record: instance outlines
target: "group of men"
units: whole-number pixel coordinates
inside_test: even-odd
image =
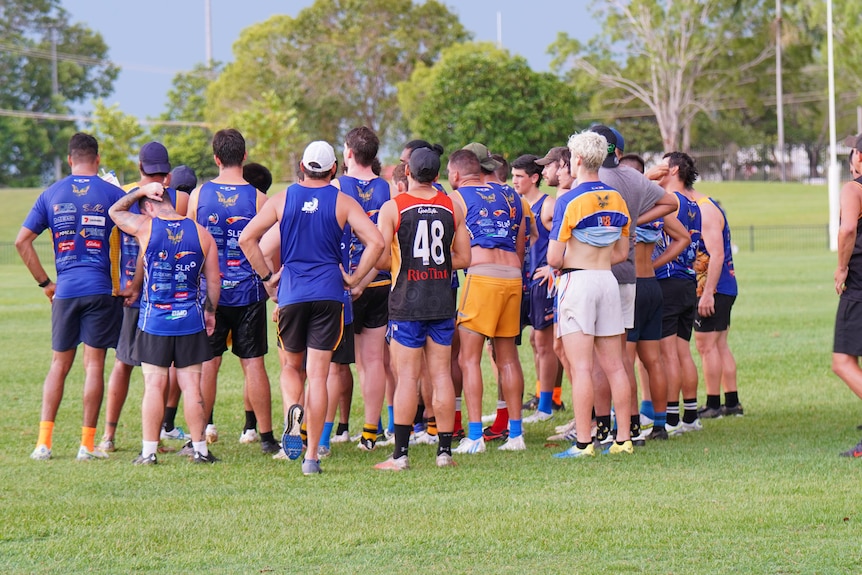
[[[549,420],[562,405],[558,389],[564,370],[571,379],[575,419],[557,430],[572,446],[555,457],[594,455],[594,444],[612,454],[633,452],[633,444],[702,428],[699,418],[741,414],[727,334],[736,288],[727,223],[719,204],[693,190],[697,172],[689,155],[674,152],[644,176],[642,159],[623,155],[623,136],[607,126],[596,126],[543,156],[525,155],[512,162],[513,187],[505,159],[476,142],[448,155],[449,194],[439,183],[442,148],[417,139],[406,145],[391,184],[379,176],[379,138],[366,126],[349,131],[345,139],[343,176],[332,145],[321,141],[309,143],[298,166],[298,182],[267,199],[268,181],[245,169],[245,140],[236,129],[219,130],[212,141],[218,177],[197,187],[184,167],[172,171],[167,150],[158,142],[147,143],[140,152],[140,180],[122,190],[98,177],[98,144],[91,135],[75,134],[68,149],[72,174],[41,194],[15,241],[23,260],[52,303],[52,365],[44,384],[42,415],[34,460],[51,458],[53,423],[78,344],[84,342],[85,366],[84,417],[78,460],[101,459],[114,449],[114,435],[133,366],[140,365],[144,376],[140,465],[156,464],[161,439],[189,439],[180,452],[199,464],[217,461],[207,446],[219,440],[213,417],[219,367],[229,345],[243,367],[246,420],[240,442],[260,441],[262,450],[280,459],[302,459],[302,473],[316,475],[332,441],[346,440],[352,380],[349,364],[356,362],[365,412],[358,448],[369,451],[394,442],[394,454],[376,468],[397,471],[407,469],[410,443],[436,443],[438,467],[454,466],[453,453],[482,453],[488,441],[502,439],[501,451],[524,451],[523,424]],[[279,443],[273,435],[270,384],[265,367],[268,297],[275,300],[285,428]],[[522,419],[524,379],[517,346],[527,324],[537,366],[536,413]],[[483,356],[488,341],[501,397],[494,425],[482,429]],[[117,347],[102,444],[94,443],[103,390],[106,348]],[[58,278],[55,286],[37,258],[32,241],[47,228],[53,235]],[[708,403],[697,409],[697,376],[689,346],[693,327],[704,364]],[[189,436],[173,424],[181,391]],[[641,357],[644,400],[639,409],[634,357]],[[381,411],[388,396],[391,436],[381,431]],[[554,197],[540,191],[542,178],[557,189]],[[468,426],[462,427],[461,393],[466,398]],[[333,438],[334,416],[340,408],[341,418]],[[466,269],[462,284],[456,270]]]

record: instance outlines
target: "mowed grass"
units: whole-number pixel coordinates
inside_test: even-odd
[[[49,306],[21,264],[0,266],[4,287],[0,300],[0,502],[0,573],[129,573],[412,573],[438,571],[453,573],[862,573],[862,511],[858,502],[860,463],[836,455],[859,440],[860,403],[829,370],[832,326],[837,299],[830,285],[835,255],[828,253],[738,253],[736,265],[741,284],[730,337],[739,367],[740,396],[747,416],[705,422],[705,430],[637,450],[633,457],[558,461],[549,456],[565,447],[544,441],[572,413],[526,429],[528,452],[457,456],[458,468],[438,470],[433,465],[434,447],[411,448],[411,472],[385,475],[370,468],[390,452],[362,453],[351,444],[335,445],[320,477],[304,478],[297,463],[278,462],[237,441],[243,422],[240,371],[236,359],[225,358],[215,416],[223,437],[212,449],[223,461],[216,466],[194,466],[172,455],[163,455],[155,468],[136,468],[129,463],[139,450],[141,377],[137,370],[117,435],[119,451],[105,462],[79,463],[74,460],[80,433],[82,367],[79,361],[71,372],[57,421],[52,462],[38,463],[27,459],[36,441],[42,382],[50,360]],[[536,376],[527,346],[521,349],[528,392]],[[362,422],[358,384],[351,419],[354,433]],[[497,393],[486,384],[485,412],[492,410]],[[275,354],[267,359],[277,398]]]

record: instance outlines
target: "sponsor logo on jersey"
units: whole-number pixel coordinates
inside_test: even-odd
[[[88,249],[101,249],[103,244],[101,240],[97,240],[89,239],[91,240],[87,240],[85,244]]]
[[[105,234],[105,228],[83,228],[80,233],[81,236],[85,238],[103,238]]]
[[[66,241],[62,241],[57,244],[57,252],[63,252],[70,251],[74,250],[75,244],[74,240],[68,240]]]
[[[232,207],[236,204],[239,194],[235,194],[227,197],[220,192],[221,191],[216,191],[217,198],[219,202],[226,207]],[[228,189],[232,190],[236,188],[223,188],[227,191]]]
[[[53,205],[53,214],[59,214],[76,213],[77,209],[73,203],[61,203]]]
[[[179,283],[185,282],[188,277],[187,274],[181,271],[178,271],[174,276],[175,281]]]
[[[172,269],[170,263],[162,261],[156,261],[152,263],[152,268],[155,270],[170,270]]]
[[[161,310],[171,310],[172,308],[172,304],[162,304],[156,303],[158,304],[154,304],[154,307]]]
[[[178,260],[186,256],[195,254],[197,252],[193,251],[180,251],[175,255],[175,259]]]
[[[319,202],[317,198],[313,198],[312,200],[303,203],[302,211],[309,214],[314,213],[318,210],[319,206]]]
[[[55,232],[54,236],[55,238],[59,238],[64,236],[75,235],[77,230],[71,229],[68,230],[63,230]]]
[[[499,217],[505,213],[506,213],[506,210],[500,209],[493,211],[493,216],[495,217]]]
[[[188,311],[184,309],[178,310],[172,310],[171,315],[166,319],[173,320],[178,320],[184,318],[188,315]]]
[[[53,219],[54,226],[75,222],[77,216],[71,215],[57,215]]]
[[[219,217],[217,213],[211,213],[207,218],[208,222],[215,225],[219,223]]]
[[[168,240],[173,244],[178,244],[182,240],[184,231],[181,229],[175,232],[169,226],[166,230]],[[182,253],[186,253],[186,252],[179,252]],[[190,253],[194,252],[187,252]]]
[[[73,194],[80,197],[86,195],[89,190],[90,186],[89,185],[81,187],[81,188],[78,187],[74,184],[72,184],[72,190]]]
[[[163,260],[167,259],[168,255],[167,251],[166,250],[162,250],[157,253],[157,257],[162,260]]]
[[[181,291],[183,292],[175,292],[174,294],[174,298],[177,299],[187,299],[189,294],[185,291]]]
[[[214,236],[220,236],[224,234],[224,231],[219,227],[218,226],[208,225],[206,229],[207,229],[208,232]]]
[[[439,213],[436,207],[420,207],[417,209],[417,213],[422,214],[437,214]]]
[[[82,215],[81,220],[81,224],[84,225],[100,226],[104,227],[106,220],[104,216]]]
[[[237,259],[230,259],[226,261],[227,266],[230,267],[237,267],[241,266],[241,260]]]
[[[152,284],[151,289],[153,292],[170,290],[171,288],[170,284],[164,283],[156,283]]]
[[[86,212],[92,212],[101,214],[105,213],[105,209],[103,205],[98,203],[96,204],[91,204],[87,203],[82,206],[82,210]]]
[[[242,216],[232,216],[227,218],[226,218],[225,222],[229,225],[231,225],[238,221],[244,220],[248,220],[252,219],[250,217]]]

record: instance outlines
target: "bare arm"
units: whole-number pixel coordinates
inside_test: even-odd
[[[612,266],[627,260],[632,243],[632,237],[625,235],[621,235],[619,239],[615,243],[613,249],[611,260]]]
[[[375,225],[368,217],[357,201],[345,194],[339,194],[337,202],[337,211],[347,218],[343,220],[339,217],[339,221],[346,221],[351,226],[351,230],[365,247],[363,251],[355,271],[351,274],[342,269],[342,273],[346,287],[352,288],[358,285],[362,279],[373,270],[384,249],[383,237]]]
[[[850,182],[844,185],[840,193],[840,221],[838,233],[838,264],[834,276],[836,292],[840,295],[847,289],[845,284],[848,273],[848,267],[855,243],[856,229],[862,208],[862,189],[854,182]]]
[[[132,282],[118,291],[117,295],[124,298],[123,304],[127,307],[131,306],[137,300],[140,295],[143,283],[143,277],[144,257],[142,251],[137,259],[135,270]]]
[[[466,228],[465,215],[464,211],[460,204],[453,202],[456,218],[456,228],[451,251],[452,265],[453,272],[458,269],[465,269],[470,266],[471,262],[472,254],[469,235]]]
[[[714,300],[714,294],[721,272],[725,256],[724,251],[722,232],[723,219],[719,210],[712,202],[706,202],[701,206],[702,224],[702,237],[706,251],[710,254],[705,285],[698,304],[698,313],[705,318],[711,316],[715,313]]]
[[[675,215],[664,219],[664,231],[672,240],[661,255],[653,261],[653,269],[657,269],[676,259],[691,243],[691,238],[687,230],[678,219]]]
[[[176,190],[176,205],[175,210],[181,215],[186,216],[188,211],[189,201],[189,193]],[[192,219],[196,219],[193,216]]]
[[[15,241],[16,248],[23,262],[37,283],[41,284],[47,281],[48,283],[42,288],[47,298],[52,302],[56,287],[55,283],[51,281],[46,271],[42,265],[33,244],[38,235],[30,229],[22,226]]]
[[[200,236],[205,244],[205,251],[206,255],[203,272],[206,280],[206,294],[204,306],[204,310],[206,329],[208,335],[212,335],[215,325],[215,312],[220,296],[221,281],[217,251],[217,247],[213,238],[205,229],[200,228]]]
[[[134,191],[127,193],[109,208],[109,215],[119,228],[124,232],[135,237],[139,236],[142,226],[151,220],[148,216],[129,212],[130,207],[144,197],[148,197],[156,201],[162,201],[164,193],[164,187],[159,183],[151,183],[143,186]]]
[[[565,255],[566,243],[557,240],[551,239],[548,246],[547,259],[548,263],[551,268],[560,269],[563,267],[564,255]]]
[[[663,217],[677,210],[679,206],[678,200],[674,194],[666,193],[662,198],[658,200],[654,206],[642,214],[637,219],[637,224],[639,225],[651,222],[655,220]]]
[[[279,213],[276,208],[276,204],[284,205],[285,196],[283,192],[273,197],[273,201],[266,202],[243,230],[239,239],[239,245],[255,272],[261,277],[266,277],[272,273],[261,249],[260,240],[279,220]]]
[[[389,200],[383,204],[378,215],[378,228],[382,236],[384,248],[381,255],[373,266],[378,270],[391,270],[391,248],[396,229],[395,228],[398,218],[398,211],[397,206],[394,200]]]
[[[516,239],[516,253],[522,265],[523,264],[526,250],[526,237],[525,233],[527,221],[527,215],[523,212]],[[535,226],[531,227],[535,229]]]

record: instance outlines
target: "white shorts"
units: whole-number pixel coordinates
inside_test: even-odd
[[[625,332],[620,297],[620,290],[617,281],[610,270],[579,270],[564,274],[560,278],[558,286],[558,335],[562,336],[572,333],[581,332],[587,335],[606,337],[619,335]]]
[[[630,284],[619,284],[619,290],[621,303],[622,315],[625,329],[629,330],[634,328],[635,301],[636,299],[636,286],[635,282]]]

